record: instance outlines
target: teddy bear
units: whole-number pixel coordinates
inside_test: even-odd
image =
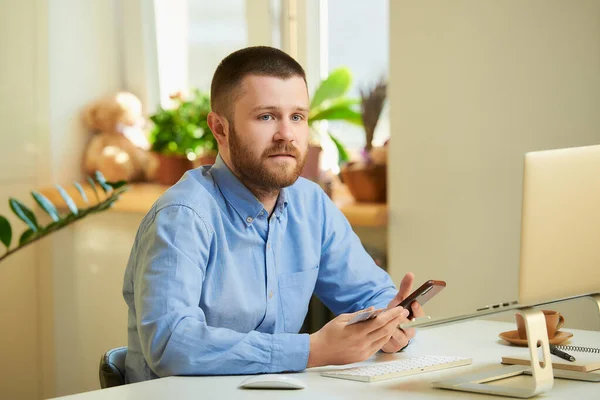
[[[99,99],[90,105],[84,110],[83,117],[84,123],[88,129],[94,133],[86,149],[84,156],[84,169],[87,174],[92,174],[97,170],[101,172],[107,180],[115,182],[123,180],[129,182],[150,181],[154,179],[159,162],[155,154],[149,152],[150,144],[144,129],[146,122],[143,116],[141,102],[136,96],[128,92],[119,92]]]

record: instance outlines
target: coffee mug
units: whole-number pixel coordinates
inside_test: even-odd
[[[542,310],[545,317],[548,338],[551,339],[555,336],[556,332],[564,325],[564,318],[559,312],[551,310]],[[527,339],[526,331],[525,322],[521,314],[515,314],[515,318],[517,325],[518,335],[520,339]]]

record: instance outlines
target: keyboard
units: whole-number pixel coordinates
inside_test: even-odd
[[[348,368],[340,370],[322,372],[321,376],[367,382],[373,382],[412,375],[466,365],[473,363],[471,358],[447,356],[432,356],[426,355],[397,360],[389,362],[385,362],[364,366]]]

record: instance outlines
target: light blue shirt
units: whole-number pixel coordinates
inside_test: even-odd
[[[126,368],[127,382],[133,382],[173,375],[206,375],[267,373],[304,370],[307,365],[310,335],[298,333],[304,321],[313,291],[334,314],[352,312],[372,306],[386,307],[397,291],[389,275],[375,264],[363,247],[345,217],[318,185],[302,178],[281,191],[273,213],[269,216],[261,203],[232,173],[219,156],[215,165],[189,171],[156,202],[140,224],[125,272],[123,294],[129,308]]]

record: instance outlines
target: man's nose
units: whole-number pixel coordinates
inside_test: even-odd
[[[276,140],[280,140],[290,142],[294,140],[295,139],[294,130],[293,126],[292,126],[291,122],[284,120],[282,120],[279,125],[277,133],[275,135],[274,139]]]

